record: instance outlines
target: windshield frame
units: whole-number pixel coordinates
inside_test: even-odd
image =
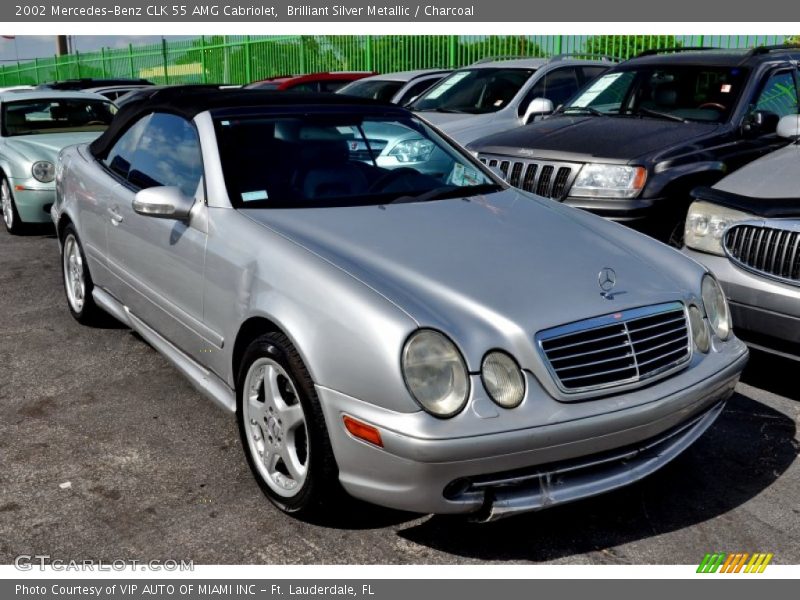
[[[58,127],[52,130],[44,129],[28,131],[23,133],[9,133],[7,126],[7,113],[9,107],[24,105],[49,104],[60,101],[81,102],[87,104],[91,103],[108,106],[112,119],[117,111],[116,105],[108,99],[70,95],[63,96],[50,96],[39,98],[27,98],[8,100],[3,101],[0,107],[0,123],[2,127],[0,133],[4,138],[79,133],[96,133],[100,134],[110,126],[110,122],[102,129],[71,128],[67,131],[60,131]]]
[[[693,64],[650,63],[642,65],[626,65],[608,71],[578,91],[557,113],[565,115],[591,115],[591,109],[602,112],[603,116],[616,117],[674,118],[676,122],[680,120],[696,123],[721,124],[729,122],[736,115],[743,96],[750,85],[751,69],[746,66],[717,64]],[[730,101],[717,119],[704,119],[668,111],[660,111],[665,113],[665,117],[658,117],[654,110],[640,111],[642,103],[638,96],[654,72],[659,70],[676,71],[715,71],[722,73],[738,70],[739,85],[729,97]],[[624,94],[618,110],[606,111],[596,105],[592,105],[591,100],[582,106],[574,104],[589,91],[593,85],[610,76],[626,73],[634,74]],[[678,110],[687,110],[685,107]]]
[[[230,185],[230,172],[226,169],[224,152],[220,144],[222,121],[229,118],[243,121],[249,119],[262,119],[319,118],[326,121],[338,118],[347,119],[360,118],[364,120],[384,120],[388,122],[412,122],[438,144],[484,176],[490,183],[473,186],[454,186],[452,195],[448,193],[435,199],[461,199],[490,192],[484,189],[491,184],[498,191],[509,189],[509,184],[464,148],[423,119],[404,109],[391,109],[387,111],[365,112],[363,107],[353,107],[341,106],[331,110],[315,111],[305,108],[282,107],[276,110],[265,111],[217,110],[210,112],[215,135],[214,141],[219,158],[220,170],[230,205],[236,210],[255,209],[265,209],[269,210],[290,209],[340,208],[366,206],[384,206],[409,193],[399,191],[386,194],[375,194],[325,199],[317,202],[298,202],[294,199],[277,201],[269,200],[244,201],[237,196],[236,189]],[[420,190],[421,195],[430,190]]]
[[[514,105],[514,101],[527,91],[540,67],[505,66],[479,67],[472,66],[455,70],[432,85],[413,102],[407,105],[410,110],[422,112],[436,112],[472,115],[495,114]],[[469,78],[470,74],[490,74],[504,71],[511,72],[527,72],[527,76],[513,95],[507,102],[493,110],[471,111],[442,108],[441,104],[434,108],[421,106],[424,102],[442,86],[447,86],[450,80],[458,78],[456,82],[437,95],[436,99],[448,93],[450,89],[456,87],[461,81]]]

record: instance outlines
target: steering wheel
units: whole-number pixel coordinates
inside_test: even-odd
[[[103,121],[99,120],[94,120],[86,123],[86,125],[103,125],[107,124]]]
[[[367,191],[370,192],[379,192],[384,190],[392,183],[401,178],[412,174],[417,175],[418,173],[415,169],[408,167],[405,167],[393,170],[381,176],[370,185]]]
[[[706,102],[701,104],[696,108],[698,109],[713,108],[718,109],[723,111],[726,110],[726,106],[721,104],[722,103],[710,102]]]

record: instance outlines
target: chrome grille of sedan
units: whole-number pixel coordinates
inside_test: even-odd
[[[723,247],[730,260],[749,270],[795,285],[800,285],[800,230],[752,224],[742,224],[731,227],[726,233],[723,240]]]
[[[559,200],[565,197],[580,168],[580,164],[563,162],[520,159],[481,154],[478,159],[489,167],[498,167],[510,185],[538,195]]]
[[[540,332],[536,338],[547,365],[561,390],[567,393],[585,392],[629,384],[643,383],[657,376],[665,376],[688,363],[691,357],[691,342],[684,304],[678,302],[633,309],[593,318]]]

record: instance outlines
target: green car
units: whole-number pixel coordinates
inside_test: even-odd
[[[107,128],[117,108],[101,95],[83,92],[61,92],[51,91],[9,92],[0,93],[0,204],[6,229],[13,234],[21,233],[28,224],[51,222],[49,212],[55,197],[55,167],[57,155],[64,147],[91,141]]]

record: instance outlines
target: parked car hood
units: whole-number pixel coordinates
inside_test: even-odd
[[[491,129],[491,125],[497,118],[497,113],[474,114],[456,113],[443,113],[432,111],[421,111],[416,114],[437,127],[461,144],[467,144],[487,134]]]
[[[91,142],[103,132],[73,132],[71,133],[36,134],[17,136],[7,138],[7,146],[11,147],[25,159],[32,162],[43,160],[54,162],[59,151],[67,146]]]
[[[612,223],[560,204],[510,189],[493,195],[461,199],[367,207],[289,210],[242,210],[244,214],[299,244],[342,269],[390,300],[423,326],[439,328],[476,351],[468,360],[474,367],[488,347],[531,346],[533,334],[538,330],[623,309],[683,299],[687,288],[671,270],[693,272],[693,263],[672,249]],[[611,301],[602,297],[597,275],[603,267],[611,267],[617,272],[617,294]]]
[[[773,199],[777,198],[781,199],[796,198],[800,206],[800,145],[795,143],[773,152],[735,171],[717,183],[714,187],[723,191],[756,198]]]
[[[583,116],[563,116],[557,115],[532,124],[482,138],[469,145],[470,150],[513,156],[576,160],[593,160],[599,158],[612,161],[627,162],[649,154],[654,154],[661,150],[673,149],[675,145],[688,145],[698,138],[708,136],[719,128],[719,124],[692,122],[685,123],[654,118]]]

